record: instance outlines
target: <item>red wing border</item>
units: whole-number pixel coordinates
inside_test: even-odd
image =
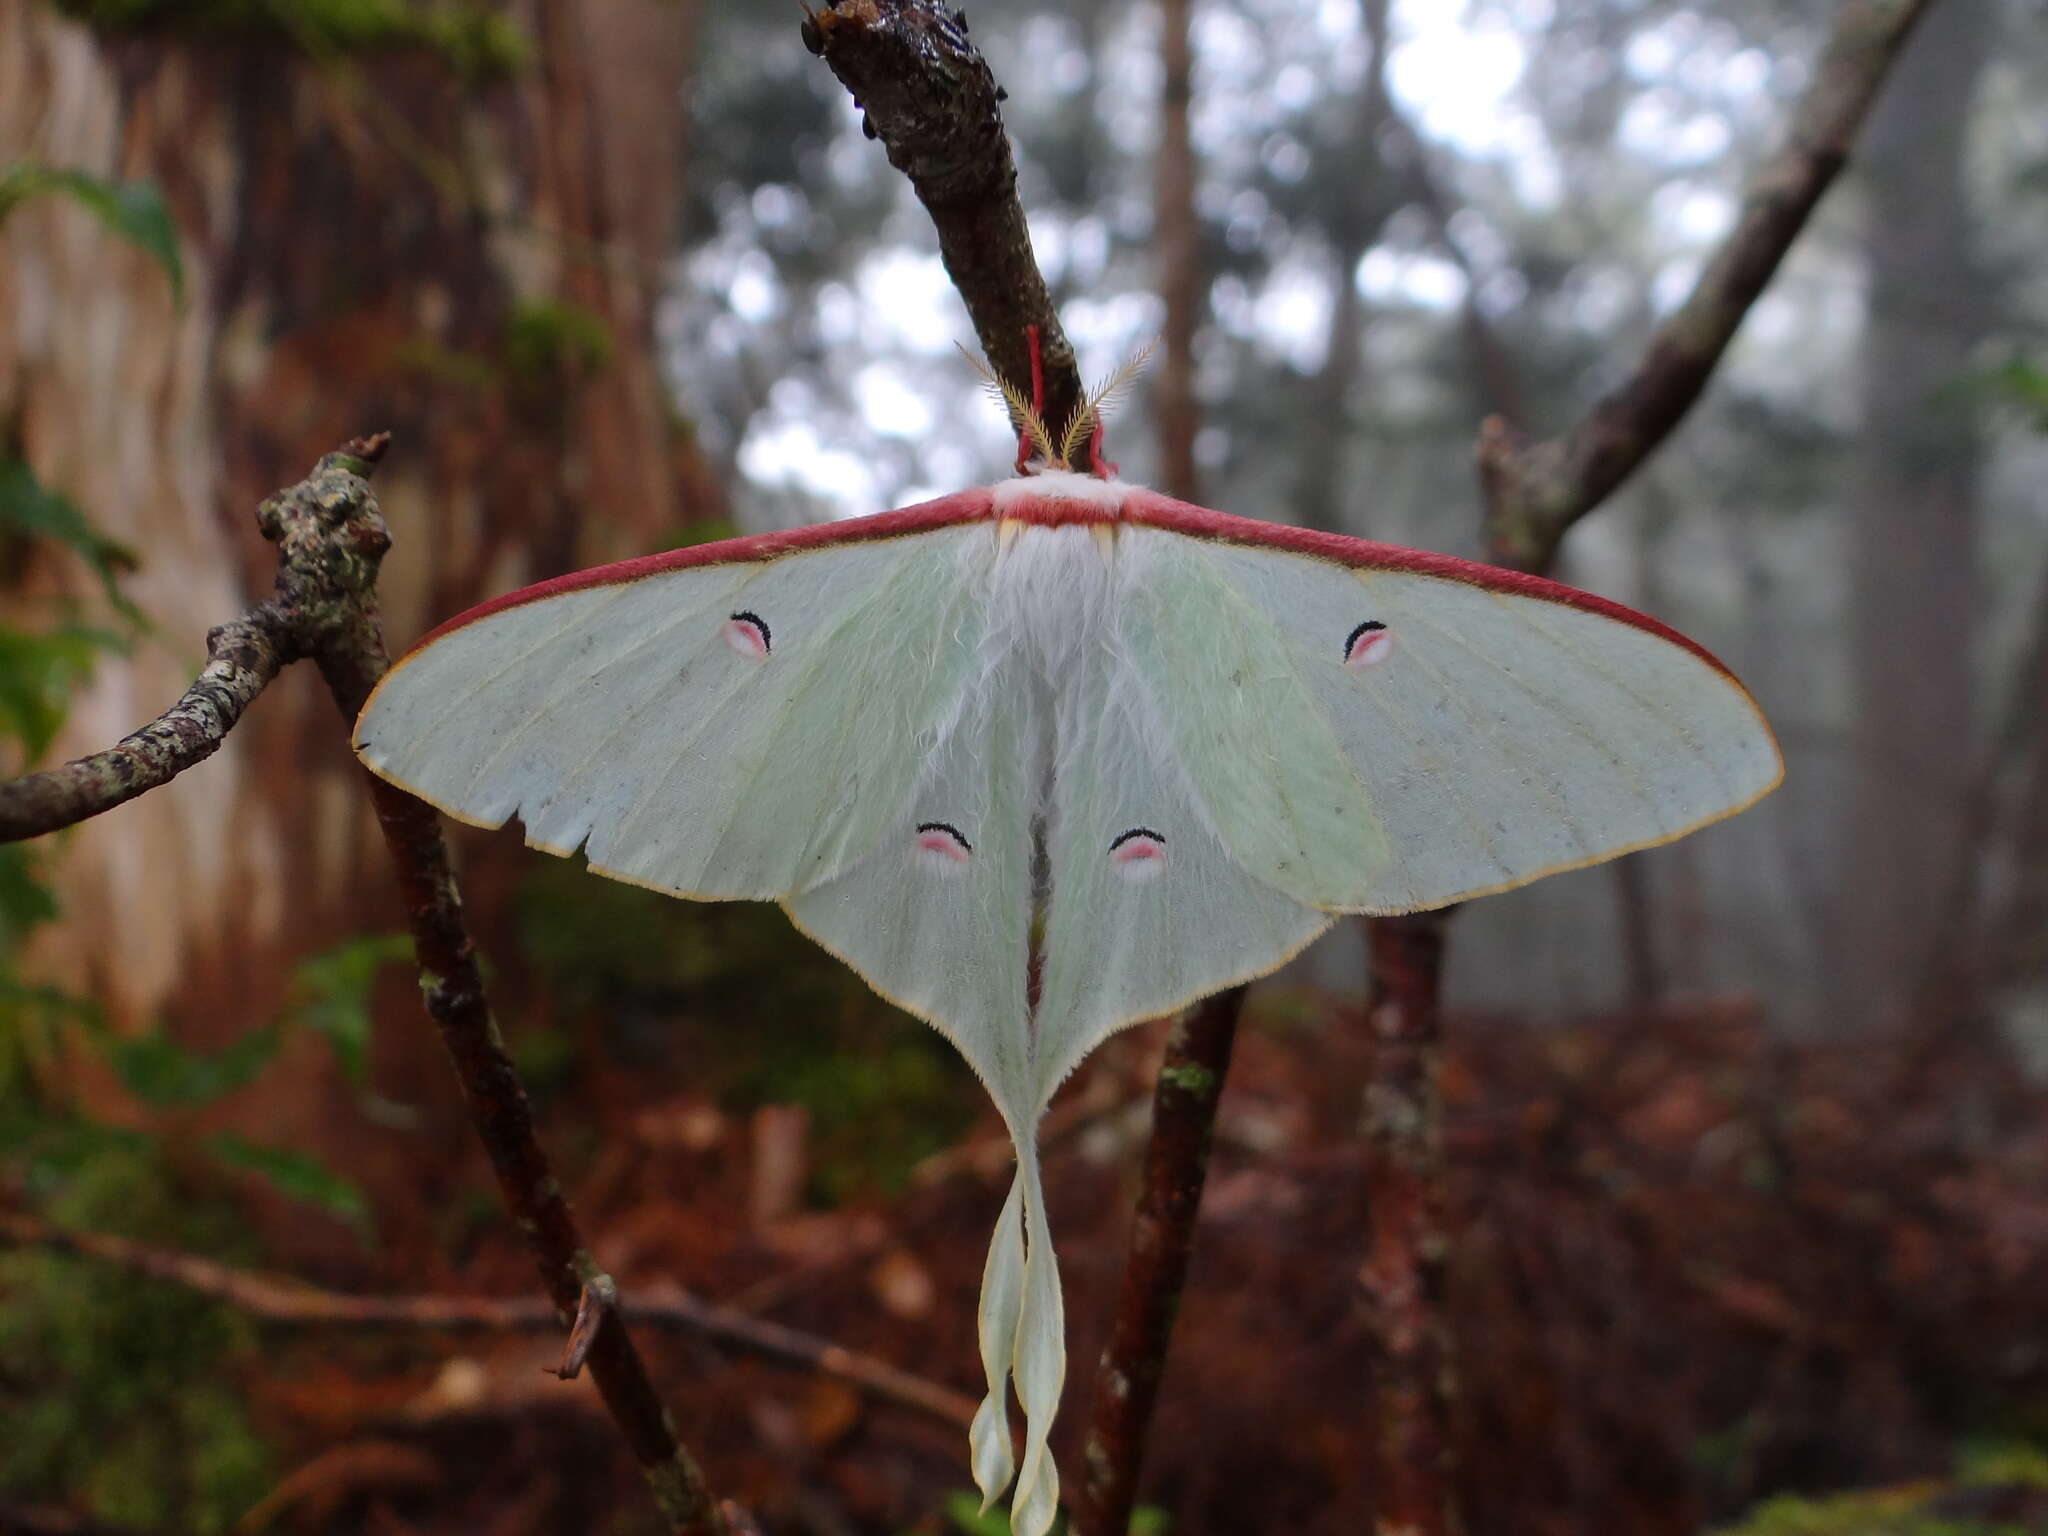
[[[1244,518],[1196,506],[1147,490],[1133,488],[1124,500],[1123,520],[1197,538],[1273,549],[1318,558],[1349,567],[1432,576],[1511,595],[1529,597],[1579,609],[1634,626],[1691,652],[1740,687],[1740,681],[1720,659],[1692,639],[1629,607],[1552,580],[1460,558],[1311,529]]]
[[[625,583],[679,569],[726,564],[759,562],[812,549],[906,536],[990,518],[993,514],[993,498],[988,488],[974,488],[891,512],[689,546],[581,570],[536,583],[485,601],[450,618],[420,637],[394,665],[394,669],[423,647],[449,633],[499,612],[572,591]]]

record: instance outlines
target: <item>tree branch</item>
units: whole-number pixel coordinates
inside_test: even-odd
[[[937,0],[829,0],[824,8],[807,14],[802,37],[854,97],[869,136],[881,140],[891,165],[906,174],[936,228],[945,269],[970,310],[982,351],[1003,379],[1021,382],[1031,378],[1025,331],[1037,326],[1045,369],[1044,419],[1056,443],[1084,396],[1075,361],[1032,251],[1026,218],[1016,195],[1016,168],[999,112],[1004,93],[969,36],[965,19]]]
[[[111,809],[165,783],[215,753],[249,705],[286,665],[312,654],[349,624],[348,616],[371,585],[390,538],[380,521],[286,524],[274,510],[278,497],[260,508],[257,520],[265,538],[282,546],[272,597],[208,634],[208,665],[172,709],[104,751],[0,784],[0,841],[13,841],[55,831]],[[388,434],[355,439],[321,462],[336,474],[367,475],[386,449]]]
[[[1547,569],[1565,532],[1623,482],[1681,421],[1704,388],[1743,319],[1847,160],[1852,142],[1892,62],[1931,0],[1845,0],[1782,145],[1752,178],[1735,226],[1700,276],[1690,296],[1658,328],[1632,374],[1564,436],[1530,444],[1497,418],[1483,428],[1477,453],[1487,503],[1486,544],[1494,562],[1530,572]]]
[[[286,1277],[230,1267],[202,1257],[109,1235],[64,1228],[24,1215],[0,1212],[0,1246],[33,1247],[101,1262],[208,1296],[266,1322],[292,1326],[453,1332],[558,1332],[562,1323],[553,1303],[536,1298],[486,1298],[436,1295],[358,1296],[315,1287]],[[697,1335],[746,1352],[838,1377],[876,1396],[967,1426],[976,1405],[963,1395],[825,1339],[702,1300],[670,1285],[619,1304],[623,1316],[635,1325]]]
[[[1846,0],[1779,152],[1753,178],[1736,224],[1683,305],[1660,326],[1629,378],[1565,435],[1531,445],[1497,414],[1483,423],[1477,445],[1489,558],[1538,575],[1549,571],[1565,533],[1616,489],[1673,431],[1700,395],[1743,319],[1847,159],[1851,142],[1895,56],[1930,0]],[[1372,921],[1370,935],[1374,1056],[1366,1108],[1367,1180],[1373,1208],[1372,1237],[1361,1274],[1377,1353],[1375,1446],[1380,1526],[1437,1536],[1460,1527],[1451,1459],[1452,1351],[1441,1304],[1444,1254],[1440,1093],[1435,1071],[1441,1046],[1440,999],[1449,910]],[[1468,294],[1467,327],[1481,371],[1497,398],[1513,375]],[[1448,211],[1437,196],[1416,141],[1424,199],[1449,244]]]
[[[274,597],[213,634],[209,667],[177,708],[107,752],[0,787],[1,825],[14,837],[55,829],[141,794],[216,750],[247,704],[282,666],[301,657],[314,659],[349,726],[388,665],[374,583],[391,538],[367,482],[389,441],[381,432],[323,457],[308,478],[264,501],[257,514],[262,534],[280,550]],[[537,1136],[528,1103],[489,1010],[436,815],[428,805],[365,773],[374,806],[398,872],[428,1012],[439,1027],[508,1206],[528,1240],[560,1323],[586,1309],[586,1293],[602,1302],[610,1284],[583,1244]],[[589,1365],[605,1402],[635,1454],[671,1530],[679,1536],[727,1536],[728,1529],[614,1311],[602,1305],[589,1344]]]
[[[489,1007],[437,815],[430,806],[364,770],[364,777],[397,877],[421,975],[423,999],[455,1066],[473,1122],[489,1156],[504,1199],[534,1253],[547,1291],[564,1323],[606,1296],[612,1285],[583,1242],[547,1156],[538,1142],[528,1101]],[[310,557],[339,538],[377,552],[365,562],[362,582],[311,652],[346,723],[351,725],[388,665],[374,583],[377,559],[390,542],[364,474],[370,465],[330,454],[308,480],[266,501],[262,515],[288,562]],[[588,1345],[588,1367],[672,1530],[683,1536],[726,1536],[728,1525],[693,1459],[675,1437],[672,1423],[615,1309],[603,1304]],[[352,524],[368,531],[348,536]]]
[[[162,784],[215,753],[249,704],[293,657],[289,652],[294,622],[274,598],[207,635],[209,663],[176,704],[156,719],[104,751],[0,784],[0,841],[14,841],[54,831],[107,811]]]
[[[1147,1439],[1190,1258],[1216,1118],[1245,990],[1241,985],[1200,1002],[1173,1024],[1158,1079],[1140,1197],[1133,1222],[1127,1261],[1111,1331],[1096,1376],[1093,1413],[1074,1528],[1085,1536],[1124,1536],[1128,1532]]]

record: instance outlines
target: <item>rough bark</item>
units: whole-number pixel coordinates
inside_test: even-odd
[[[1862,413],[1849,523],[1848,653],[1852,685],[1849,786],[1841,808],[1837,962],[1843,1027],[1896,1022],[1927,962],[1930,939],[1942,926],[1977,757],[1974,673],[1979,438],[1963,379],[1987,319],[1983,280],[1971,248],[1967,150],[1975,87],[1987,59],[1994,13],[1986,0],[1947,0],[1906,53],[1875,114],[1864,177],[1869,305],[1861,359]],[[1925,643],[1901,642],[1907,630]]]
[[[181,308],[148,262],[63,206],[25,205],[0,229],[0,411],[30,468],[145,560],[127,587],[156,628],[130,657],[107,659],[75,704],[58,755],[107,743],[159,709],[192,680],[199,624],[246,609],[270,579],[266,557],[238,512],[359,426],[428,422],[381,489],[402,539],[382,581],[394,631],[406,637],[489,592],[580,563],[647,549],[713,507],[689,443],[670,431],[656,378],[649,313],[677,184],[683,57],[695,4],[643,0],[517,0],[504,12],[533,41],[531,67],[498,84],[467,83],[433,54],[308,54],[286,30],[217,43],[170,25],[143,33],[88,28],[33,0],[0,0],[0,162],[16,156],[159,184],[177,222],[187,279]],[[384,881],[349,762],[317,697],[288,680],[201,773],[74,833],[52,866],[69,920],[39,933],[31,962],[42,976],[91,992],[119,1020],[159,1015],[200,1044],[281,996],[295,958],[357,928],[378,909]],[[532,152],[570,136],[581,146],[574,162]],[[118,966],[98,938],[118,921],[123,942]]]
[[[208,665],[169,710],[105,750],[55,769],[36,772],[0,785],[0,842],[39,836],[101,814],[165,783],[219,751],[245,710],[292,657],[284,653],[284,623],[268,604],[212,630],[207,637]]]
[[[936,0],[843,0],[807,15],[804,42],[825,61],[862,109],[865,131],[881,141],[891,165],[906,175],[934,224],[945,269],[968,305],[984,356],[1002,377],[1021,384],[1031,378],[1026,332],[1036,326],[1045,370],[1044,419],[1056,443],[1084,395],[1073,355],[1032,252],[1027,222],[1016,194],[1016,170],[999,111],[1004,94],[969,35],[965,17]]]
[[[1130,1523],[1179,1303],[1185,1285],[1215,1126],[1245,992],[1241,986],[1198,1003],[1170,1027],[1155,1090],[1152,1119],[1126,1261],[1108,1341],[1097,1366],[1083,1473],[1073,1519],[1080,1536],[1125,1536]],[[1169,0],[1162,10],[1164,72],[1156,185],[1159,279],[1167,315],[1156,409],[1164,489],[1186,501],[1200,498],[1194,447],[1200,416],[1195,396],[1193,344],[1209,287],[1201,263],[1195,196],[1196,168],[1189,129],[1192,61],[1187,0]]]

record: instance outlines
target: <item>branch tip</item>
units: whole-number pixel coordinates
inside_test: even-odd
[[[562,1380],[571,1380],[579,1375],[605,1321],[618,1310],[618,1290],[610,1275],[599,1272],[584,1282],[570,1335],[560,1365],[547,1369]]]

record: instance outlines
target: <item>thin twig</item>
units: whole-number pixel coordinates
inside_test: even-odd
[[[306,479],[266,500],[258,510],[259,529],[280,551],[275,594],[267,603],[217,633],[270,637],[269,649],[226,658],[233,671],[216,676],[220,652],[194,687],[205,703],[189,710],[192,699],[112,750],[0,787],[0,807],[22,806],[19,836],[53,829],[131,798],[209,755],[260,688],[289,660],[313,658],[349,724],[387,667],[375,583],[390,537],[367,481],[389,441],[381,432],[324,456]],[[373,804],[397,869],[429,1014],[439,1026],[508,1207],[527,1237],[561,1322],[574,1315],[586,1287],[609,1284],[581,1240],[535,1131],[528,1103],[488,1007],[437,817],[429,806],[366,773]],[[727,1529],[692,1458],[676,1439],[671,1422],[623,1325],[608,1314],[595,1329],[587,1361],[608,1408],[629,1443],[672,1531],[681,1536],[726,1536]]]
[[[507,1205],[528,1240],[547,1290],[563,1320],[574,1317],[587,1287],[611,1284],[584,1244],[537,1134],[526,1095],[489,1008],[437,814],[429,805],[365,771],[364,778],[396,871],[421,977],[424,1005],[440,1031]],[[622,1322],[610,1311],[600,1319],[588,1350],[588,1367],[673,1531],[694,1536],[726,1536],[727,1526],[694,1460],[682,1445]],[[325,528],[359,520],[382,533],[383,523],[360,466],[328,456],[310,479],[265,503],[266,518],[279,524],[286,559],[292,559],[294,542],[322,539]],[[374,584],[374,558],[357,598],[313,655],[346,722],[352,723],[388,666]]]
[[[604,1321],[619,1310],[619,1298],[616,1285],[608,1275],[601,1274],[583,1285],[561,1363],[552,1370],[561,1380],[571,1380],[580,1375]]]
[[[1075,362],[1032,250],[1027,223],[1016,193],[1016,169],[999,110],[1005,94],[969,36],[965,19],[937,0],[839,0],[806,15],[802,37],[854,97],[869,136],[881,140],[891,165],[906,175],[935,226],[946,271],[968,306],[982,350],[999,375],[1016,383],[1030,378],[1026,328],[1037,326],[1045,370],[1044,421],[1056,443],[1085,397]]]
[[[215,753],[245,709],[290,660],[290,623],[274,599],[212,631],[207,638],[208,664],[176,704],[157,719],[101,752],[0,784],[0,842],[40,836],[98,815],[165,783]]]
[[[1462,1529],[1450,1423],[1456,1385],[1443,1292],[1448,1243],[1445,1225],[1439,1088],[1441,964],[1449,912],[1435,911],[1375,920],[1367,924],[1372,982],[1368,1019],[1371,1055],[1362,1121],[1371,1234],[1367,1257],[1359,1273],[1375,1367],[1372,1383],[1375,1529],[1447,1536]]]
[[[1708,263],[1687,299],[1657,329],[1633,372],[1561,437],[1528,444],[1506,422],[1490,421],[1479,439],[1479,464],[1487,501],[1486,543],[1493,561],[1526,571],[1545,570],[1566,532],[1626,479],[1673,430],[1698,398],[1744,318],[1849,157],[1850,147],[1889,68],[1931,0],[1846,0],[1838,12],[1813,76],[1793,113],[1784,143],[1751,179],[1734,227]]]
[[[1147,1438],[1188,1267],[1215,1124],[1245,989],[1240,986],[1203,1000],[1172,1026],[1159,1075],[1139,1201],[1111,1333],[1098,1367],[1083,1481],[1075,1514],[1075,1529],[1084,1536],[1123,1536],[1129,1529]]]
[[[561,1319],[553,1303],[539,1298],[489,1298],[434,1295],[360,1296],[319,1288],[285,1277],[227,1266],[202,1257],[105,1234],[78,1231],[19,1214],[0,1213],[0,1246],[31,1247],[90,1259],[187,1288],[272,1324],[331,1328],[520,1333],[558,1331]],[[625,1319],[636,1326],[693,1334],[764,1358],[813,1369],[848,1382],[876,1396],[964,1426],[971,1421],[976,1404],[963,1395],[831,1341],[702,1300],[672,1286],[654,1286],[616,1304]]]

